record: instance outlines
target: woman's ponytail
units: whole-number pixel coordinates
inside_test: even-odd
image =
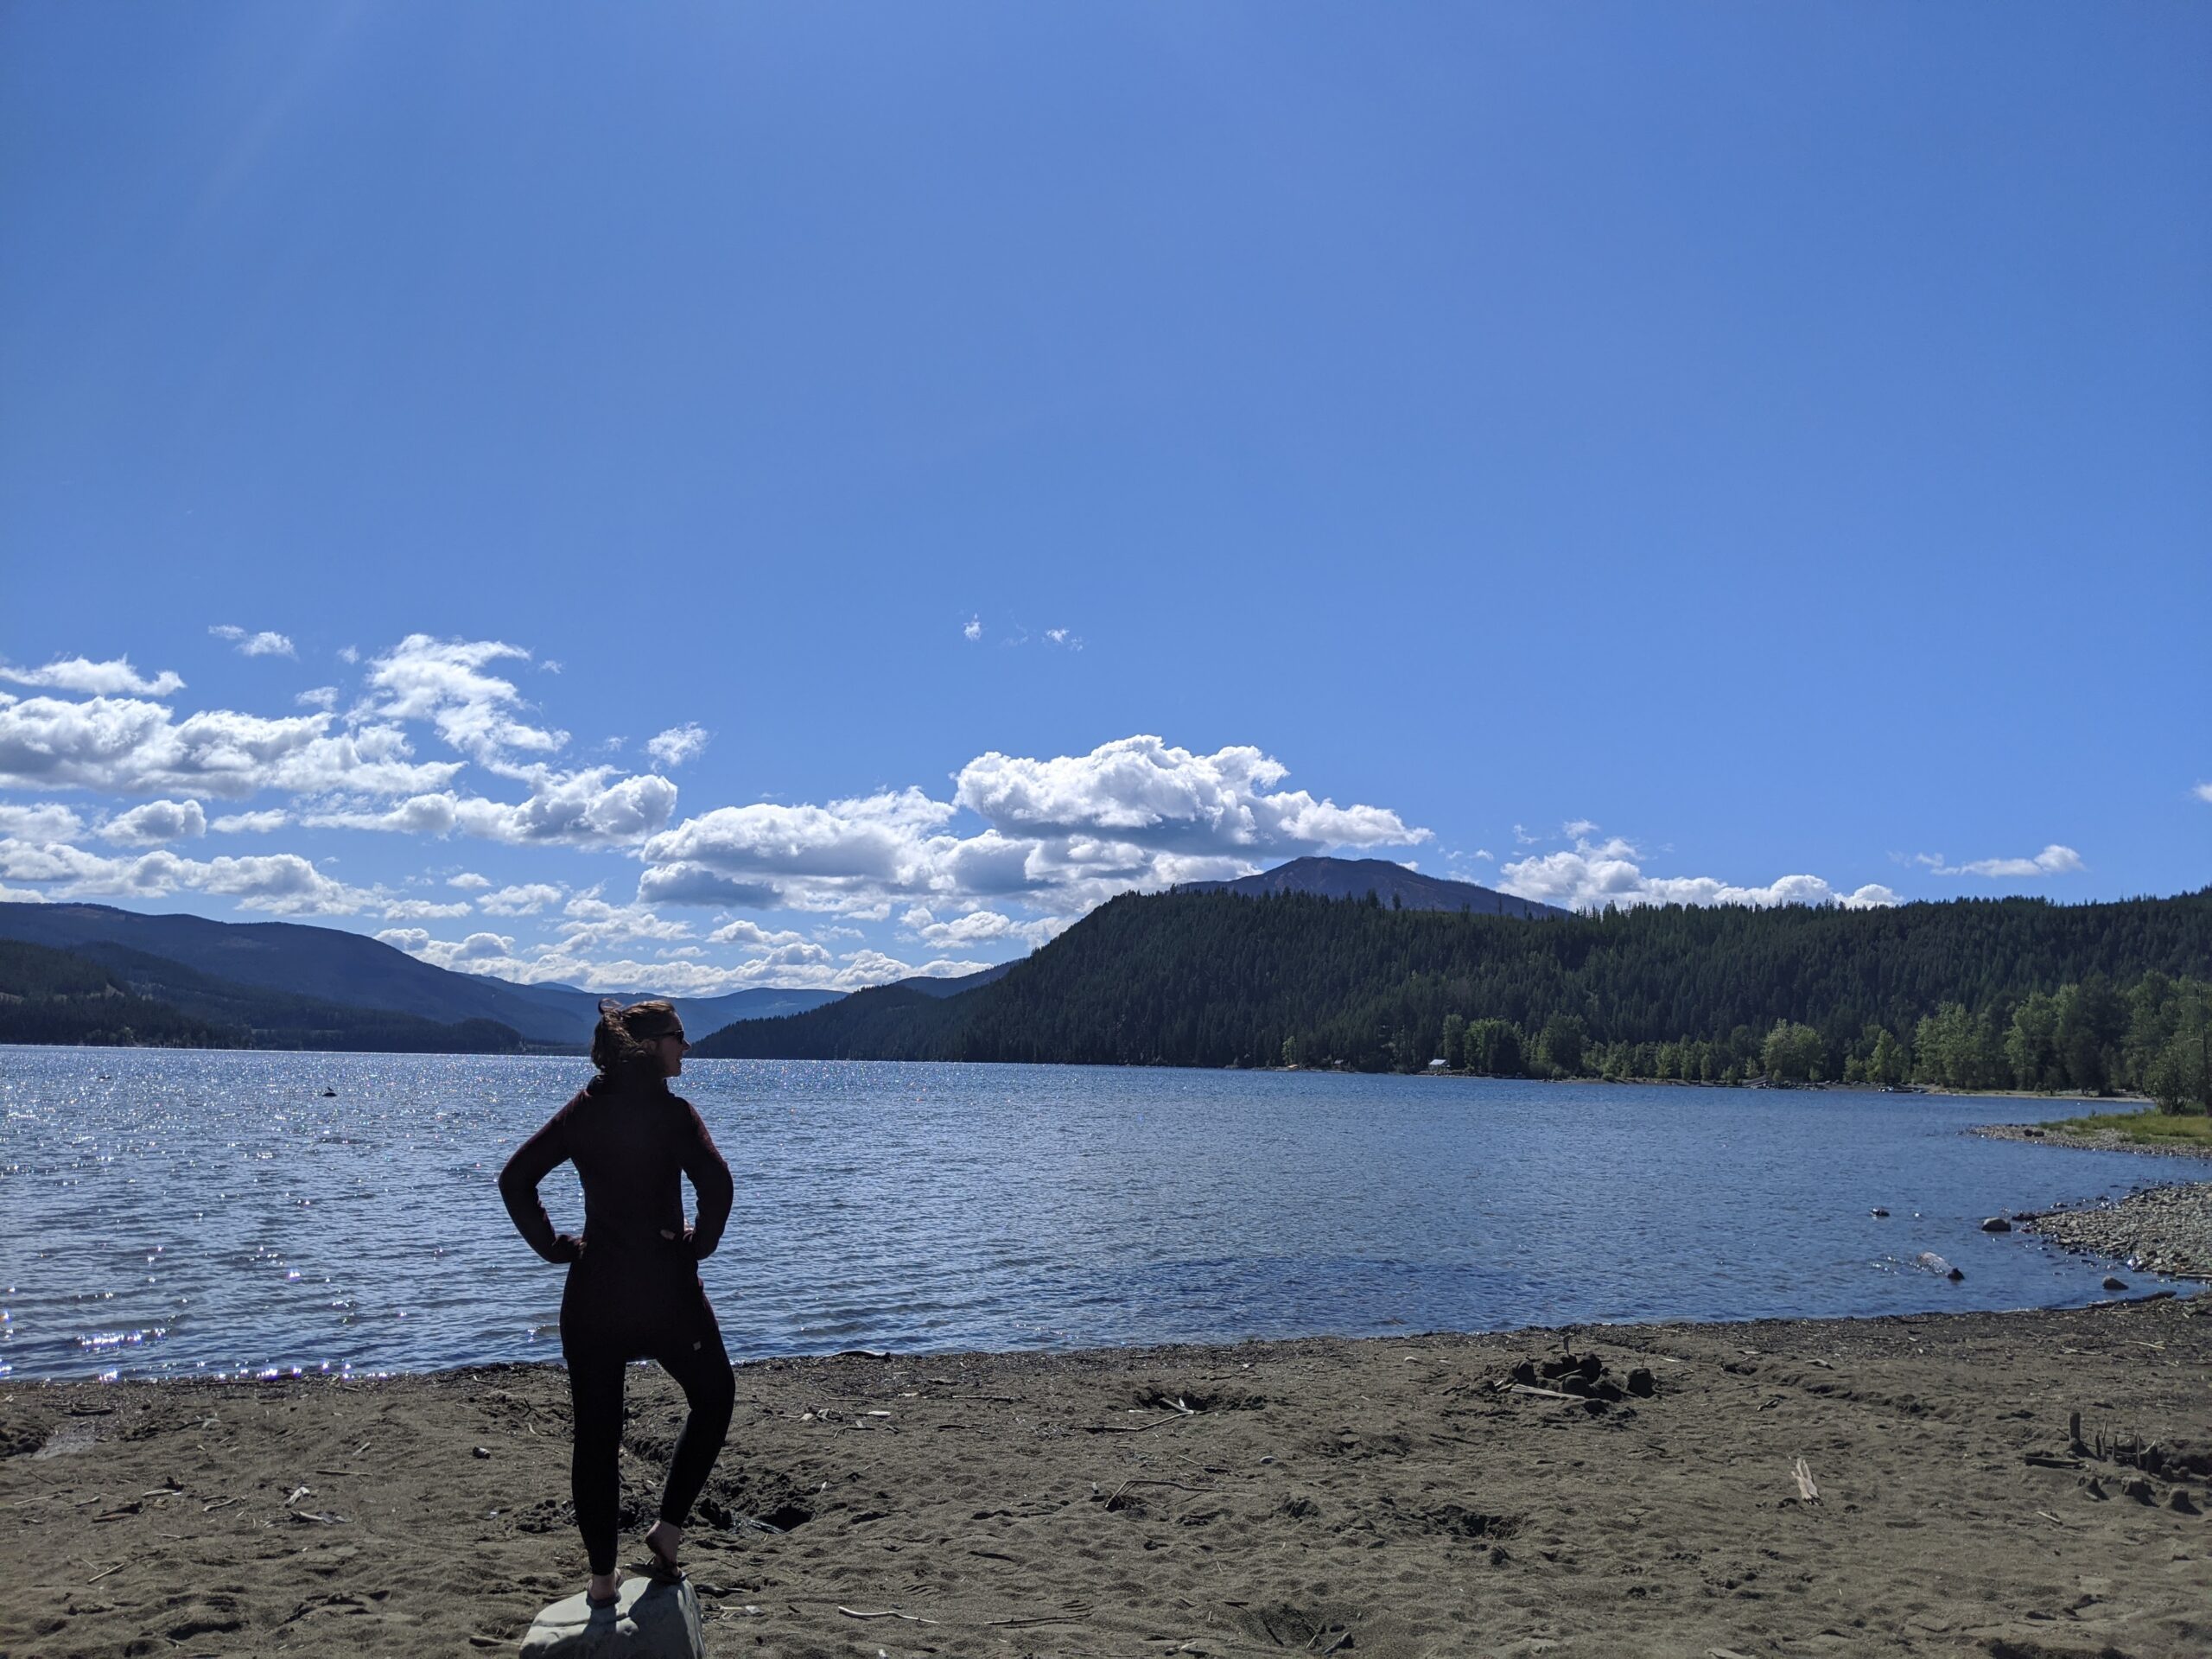
[[[664,1075],[656,1046],[661,1037],[681,1027],[674,1006],[664,1001],[649,1001],[626,1006],[612,997],[601,1001],[601,1016],[591,1044],[591,1058],[597,1072],[594,1086],[602,1088],[620,1083],[657,1079]]]

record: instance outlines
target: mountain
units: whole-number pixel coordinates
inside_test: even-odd
[[[12,940],[0,940],[0,1042],[99,1046],[144,1044],[178,1047],[236,1046],[229,1034],[164,1003],[136,994],[105,965],[78,954]]]
[[[505,1025],[531,1041],[567,1045],[581,1041],[574,1020],[499,982],[438,969],[375,939],[339,930],[286,923],[232,924],[188,915],[147,915],[95,904],[0,904],[0,937],[74,950],[91,944],[119,944],[234,984],[293,994],[345,1007],[386,1009],[444,1024],[480,1018]]]
[[[916,976],[895,982],[885,988],[904,988],[931,999],[942,999],[957,996],[996,981],[1005,976],[1015,963],[1009,962],[991,966],[964,976],[948,977]]]
[[[711,998],[668,997],[664,992],[648,988],[595,993],[563,983],[525,985],[481,976],[467,976],[479,982],[518,994],[571,1021],[578,1034],[573,1040],[588,1042],[599,1018],[598,1005],[602,995],[612,995],[625,1002],[664,999],[672,1001],[688,1032],[709,1033],[728,1024],[745,1020],[778,1017],[808,1011],[841,999],[846,993],[832,990],[772,988],[754,988]]]
[[[328,1007],[385,1011],[443,1027],[478,1020],[495,1023],[535,1045],[568,1047],[588,1044],[597,1019],[598,995],[566,985],[529,986],[436,968],[374,939],[340,930],[287,923],[226,924],[190,915],[149,915],[99,905],[0,903],[0,938],[98,956],[97,947],[115,947],[171,963],[229,988],[194,992],[234,1006],[218,1023],[325,1029],[361,1025],[302,1008],[283,1016],[266,1007],[252,1012],[234,994],[250,989],[281,995]],[[688,1028],[706,1032],[735,1020],[803,1011],[836,999],[839,993],[760,988],[712,999],[677,999]],[[418,1048],[425,1033],[394,1025],[402,1048]],[[493,1034],[493,1046],[511,1046]]]
[[[1638,1047],[1674,1050],[1670,1065],[1694,1048],[1695,1077],[1758,1071],[1763,1039],[1782,1021],[1811,1027],[1829,1077],[1867,1059],[1879,1031],[1898,1049],[1921,1044],[1920,1022],[1939,1017],[1971,1032],[1948,1038],[2003,1058],[2014,1011],[2081,986],[2079,1040],[2091,1052],[2120,1053],[2145,1032],[2196,1032],[2187,1000],[2212,959],[2212,889],[2176,898],[2063,906],[2033,899],[1964,900],[1856,912],[1834,907],[1651,907],[1529,925],[1511,917],[1349,904],[1296,893],[1255,899],[1224,891],[1126,894],[1102,906],[988,985],[941,1001],[902,986],[863,992],[807,1014],[728,1027],[699,1046],[719,1056],[1207,1065],[1301,1064],[1413,1071],[1483,1034],[1480,1069],[1576,1075],[1588,1055]]]
[[[1568,910],[1503,893],[1477,884],[1427,875],[1382,860],[1349,860],[1308,855],[1255,875],[1228,881],[1183,884],[1179,892],[1226,892],[1255,898],[1290,892],[1334,899],[1362,899],[1371,893],[1385,906],[1427,911],[1453,911],[1533,919],[1562,919],[1573,914]]]
[[[0,1042],[428,1052],[513,1052],[524,1046],[513,1028],[483,1018],[445,1023],[378,1008],[348,1007],[286,992],[244,986],[204,975],[177,963],[109,943],[92,943],[73,952],[12,940],[0,940]]]

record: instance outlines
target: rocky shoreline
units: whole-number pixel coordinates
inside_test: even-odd
[[[1974,1125],[1971,1133],[1987,1138],[2086,1150],[2128,1152],[2153,1156],[2187,1158],[2202,1163],[2212,1160],[2212,1152],[2180,1145],[2145,1144],[2130,1139],[2117,1130],[2106,1129],[2081,1133],[2032,1125],[2012,1124]]]
[[[2212,1279],[2212,1180],[2152,1186],[2116,1201],[2075,1210],[2063,1208],[2012,1217],[2018,1224],[2070,1250],[2123,1260],[2137,1271],[2198,1279]]]

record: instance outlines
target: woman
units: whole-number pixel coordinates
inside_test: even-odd
[[[591,1083],[517,1150],[499,1177],[503,1200],[521,1236],[548,1262],[569,1264],[559,1323],[573,1405],[572,1496],[589,1560],[591,1604],[609,1606],[614,1599],[624,1368],[632,1359],[652,1357],[683,1389],[690,1412],[673,1454],[658,1520],[645,1538],[658,1572],[674,1577],[684,1525],[726,1436],[735,1394],[728,1357],[695,1264],[715,1249],[733,1204],[733,1180],[696,1109],[669,1090],[689,1046],[673,1007],[663,1001],[621,1007],[607,1000],[590,1052],[597,1072]],[[537,1193],[541,1179],[564,1160],[575,1162],[584,1191],[585,1225],[581,1237],[556,1231]],[[696,1226],[683,1225],[679,1172],[690,1177],[699,1202]]]

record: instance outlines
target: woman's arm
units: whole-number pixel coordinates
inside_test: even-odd
[[[734,1184],[728,1167],[696,1109],[686,1105],[691,1118],[691,1135],[683,1153],[683,1167],[696,1190],[698,1205],[696,1220],[689,1234],[693,1256],[702,1260],[714,1252],[724,1230],[733,1205]]]
[[[560,1263],[575,1261],[582,1255],[582,1242],[569,1235],[556,1232],[537,1194],[538,1185],[549,1173],[570,1156],[565,1135],[566,1115],[565,1108],[519,1147],[502,1170],[498,1181],[504,1204],[517,1230],[535,1251],[548,1262]]]

